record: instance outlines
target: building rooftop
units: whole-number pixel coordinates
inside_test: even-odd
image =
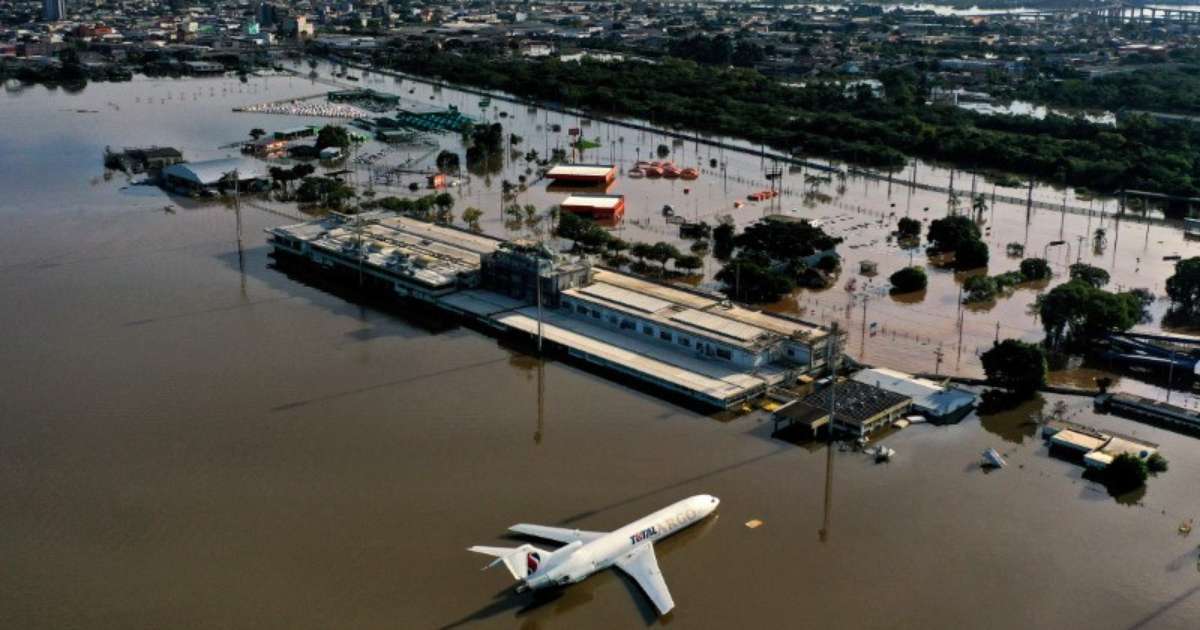
[[[1099,437],[1083,433],[1070,429],[1064,429],[1054,434],[1051,438],[1051,442],[1057,445],[1081,451],[1088,452],[1097,450],[1104,446],[1108,440],[1104,437]]]
[[[624,195],[582,194],[572,194],[562,201],[560,205],[565,206],[583,206],[607,209],[612,209],[618,206],[624,199]]]
[[[164,176],[171,176],[203,186],[214,186],[231,173],[236,170],[241,181],[264,178],[268,175],[259,163],[239,158],[226,158],[206,161],[178,163],[167,167],[162,171]]]
[[[853,380],[883,388],[912,398],[915,405],[939,416],[944,416],[975,402],[975,396],[967,391],[946,387],[939,383],[900,372],[884,368],[870,368],[857,371],[851,376]]]
[[[377,269],[430,287],[441,288],[455,286],[460,274],[474,272],[480,268],[482,256],[495,250],[499,245],[499,241],[454,229],[397,216],[387,212],[369,212],[356,217],[333,216],[325,220],[275,228],[270,232],[308,242],[313,248],[338,255],[352,257],[363,256],[363,263]]]
[[[827,335],[826,331],[818,326],[781,315],[752,310],[732,304],[718,296],[707,295],[645,280],[632,276],[597,268],[595,272],[596,282],[624,288],[645,295],[649,295],[676,305],[708,312],[790,338],[801,338],[812,341],[818,340]]]
[[[542,331],[547,339],[585,353],[621,370],[638,374],[647,380],[676,390],[698,394],[718,406],[726,406],[729,402],[766,389],[770,385],[782,380],[784,372],[765,369],[752,374],[740,371],[724,362],[705,360],[689,353],[602,327],[549,309],[544,311]],[[493,317],[501,323],[534,335],[537,330],[537,307],[526,306],[518,310],[499,313]]]
[[[877,387],[853,380],[845,380],[805,397],[803,401],[818,408],[829,409],[831,395],[836,395],[835,407],[836,421],[844,424],[860,425],[876,416],[897,406],[912,402],[909,397]]]
[[[1139,440],[1135,440],[1114,436],[1109,441],[1100,451],[1114,458],[1119,455],[1124,454],[1130,454],[1143,459],[1157,451],[1157,445]]]
[[[789,425],[800,425],[813,429],[818,428],[827,422],[829,415],[827,408],[820,408],[802,400],[795,400],[784,405],[773,412],[773,416],[778,420],[787,420]]]
[[[735,346],[755,353],[781,337],[773,332],[712,314],[673,303],[656,296],[595,280],[592,284],[580,288],[563,291],[563,295],[593,303],[690,334]]]
[[[611,165],[585,164],[559,164],[552,167],[547,173],[547,177],[551,178],[564,177],[606,177],[615,172],[615,167]]]

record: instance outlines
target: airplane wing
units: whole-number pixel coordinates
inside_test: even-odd
[[[674,603],[658,565],[651,542],[638,547],[618,560],[616,566],[633,578],[652,601],[661,616],[673,609]]]
[[[604,535],[606,532],[598,532],[521,523],[510,527],[509,531],[515,533],[568,544],[577,541],[587,543]]]

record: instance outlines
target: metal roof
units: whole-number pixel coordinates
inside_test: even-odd
[[[973,394],[962,390],[945,387],[933,381],[914,377],[910,375],[884,368],[862,369],[850,376],[853,380],[885,389],[912,398],[915,406],[939,416],[945,416],[974,403],[975,398]]]
[[[669,316],[671,320],[690,325],[700,329],[742,342],[749,342],[766,333],[762,329],[730,319],[713,314],[695,310],[685,310]]]
[[[554,166],[547,172],[547,176],[552,178],[562,176],[605,177],[614,171],[615,167],[611,165],[579,165],[581,164],[567,165],[560,164]]]
[[[260,164],[239,158],[227,158],[207,161],[179,163],[169,166],[163,170],[163,176],[170,176],[189,181],[202,186],[214,186],[235,169],[241,181],[264,178],[267,174]]]
[[[804,398],[804,402],[819,408],[828,408],[830,404],[830,395],[836,392],[836,402],[835,406],[836,420],[845,424],[860,425],[897,406],[911,402],[911,398],[870,385],[852,380],[845,380],[837,383]]]
[[[624,198],[623,195],[596,195],[576,194],[569,196],[561,202],[560,206],[582,206],[611,209],[619,205]]]
[[[655,313],[671,306],[670,302],[619,287],[602,283],[595,283],[577,289],[578,292],[646,313]]]
[[[1069,429],[1065,429],[1055,434],[1051,437],[1051,442],[1055,444],[1070,448],[1087,452],[1097,450],[1104,446],[1107,441],[1106,438],[1095,437],[1081,433]]]

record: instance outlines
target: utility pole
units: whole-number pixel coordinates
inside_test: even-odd
[[[1173,372],[1175,364],[1175,351],[1172,350],[1168,374],[1168,378],[1166,398],[1165,402],[1169,403],[1172,390],[1173,378]]]
[[[539,259],[537,265],[536,281],[537,311],[537,349],[540,362],[543,348],[543,312],[541,262]]]
[[[837,363],[840,356],[839,341],[839,324],[835,321],[830,324],[829,339],[826,346],[827,354],[827,363],[830,367],[830,380],[829,418],[827,422],[827,430],[828,434],[823,524],[818,531],[819,542],[827,542],[830,531],[830,525],[832,501],[834,427],[836,415],[836,395]]]
[[[860,355],[859,359],[865,361],[865,346],[867,335],[867,308],[869,299],[869,295],[864,288],[863,292],[861,293],[862,309],[861,339],[860,350]]]
[[[836,389],[838,364],[841,354],[840,347],[839,326],[837,321],[833,321],[830,326],[829,340],[826,347],[827,351],[827,364],[829,365],[830,373],[829,424],[828,437],[831,445],[833,438],[836,409]]]

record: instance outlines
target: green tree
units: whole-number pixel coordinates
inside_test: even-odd
[[[973,214],[977,219],[981,219],[983,214],[987,211],[987,204],[985,196],[981,193],[975,195],[972,201],[972,206]]]
[[[961,270],[968,270],[986,267],[989,261],[989,250],[986,244],[980,240],[967,240],[959,243],[955,250],[955,268]]]
[[[1200,313],[1200,257],[1192,257],[1176,262],[1175,273],[1166,280],[1166,292],[1176,310],[1190,320],[1195,321]]]
[[[472,231],[477,233],[482,231],[480,224],[480,220],[484,213],[479,209],[475,207],[467,207],[462,214],[462,220],[468,227]]]
[[[899,238],[903,240],[914,239],[919,239],[921,232],[922,226],[919,220],[906,217],[899,218],[897,233]]]
[[[733,239],[734,243],[740,250],[764,256],[774,262],[787,263],[806,258],[816,253],[835,249],[841,239],[831,237],[820,228],[806,221],[795,222],[764,219],[746,227],[741,234]]]
[[[723,283],[723,291],[734,300],[756,303],[765,303],[778,301],[781,297],[789,293],[794,287],[794,283],[786,274],[775,272],[756,261],[745,258],[738,258],[725,265],[716,275],[716,279]]]
[[[994,299],[999,292],[999,288],[997,282],[992,278],[982,274],[969,277],[964,281],[963,286],[965,294],[963,299],[964,303],[970,304],[988,302]]]
[[[659,241],[650,247],[648,258],[661,264],[660,272],[665,274],[667,262],[677,258],[681,255],[677,248],[668,243]]]
[[[973,241],[979,241],[981,234],[979,228],[969,217],[957,215],[934,220],[929,225],[927,237],[930,243],[930,249],[936,253],[956,252],[962,243]]]
[[[703,267],[703,260],[700,256],[694,255],[681,255],[674,260],[675,267],[686,272],[693,272]]]
[[[1030,397],[1041,387],[1045,385],[1047,366],[1044,352],[1040,346],[1014,339],[1006,339],[982,354],[981,360],[989,384],[1011,390],[1017,395],[1025,398]]]
[[[459,172],[460,166],[460,159],[457,153],[447,150],[443,150],[437,155],[435,163],[440,171],[448,173],[455,173]]]
[[[1110,276],[1108,272],[1100,268],[1081,262],[1072,264],[1069,269],[1070,276],[1071,280],[1077,280],[1082,281],[1098,289],[1106,285],[1110,280]]]
[[[1118,332],[1131,329],[1142,317],[1142,306],[1138,297],[1131,293],[1116,294],[1097,288],[1082,280],[1071,280],[1056,287],[1038,299],[1037,308],[1045,330],[1047,343],[1056,347],[1068,342],[1074,345],[1081,346],[1092,342],[1111,332]]]
[[[558,222],[555,232],[559,237],[570,239],[575,242],[576,247],[591,252],[596,252],[605,247],[612,238],[611,234],[592,221],[569,212],[558,212]]]
[[[1141,459],[1130,453],[1121,453],[1103,470],[1102,477],[1103,481],[1110,493],[1117,495],[1124,494],[1142,487],[1146,482],[1148,475],[1147,464]]]
[[[919,266],[912,266],[903,268],[897,271],[890,276],[889,280],[892,286],[891,293],[910,293],[923,290],[927,287],[928,279],[923,267]]]
[[[1041,258],[1026,258],[1020,264],[1020,271],[1021,275],[1025,281],[1033,281],[1047,279],[1052,276],[1052,269],[1046,260]]]
[[[344,127],[336,125],[327,125],[319,131],[316,142],[316,147],[318,151],[330,147],[334,147],[343,149],[350,146],[351,142],[351,138],[349,133]]]
[[[734,248],[734,237],[735,229],[733,225],[728,223],[721,223],[714,228],[713,233],[713,253],[716,258],[724,260],[732,256]]]
[[[630,247],[628,242],[618,237],[613,237],[607,242],[606,247],[609,250],[615,252],[622,252],[627,251]]]
[[[634,243],[630,249],[630,254],[634,257],[638,259],[639,263],[644,265],[646,259],[653,259],[654,253],[653,246],[650,244],[642,242]]]

